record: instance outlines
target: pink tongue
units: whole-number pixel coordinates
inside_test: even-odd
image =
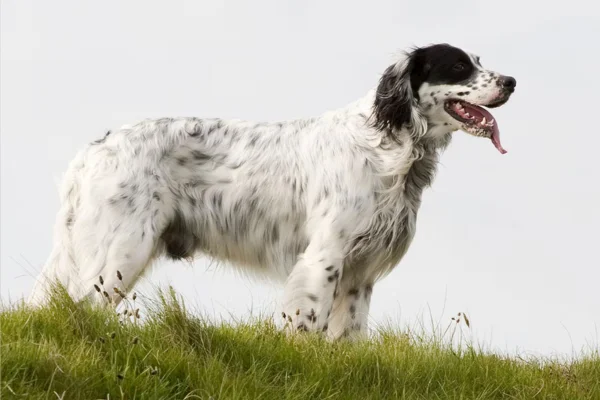
[[[498,126],[498,122],[494,120],[494,124],[492,129],[492,133],[491,140],[494,145],[498,151],[502,154],[506,154],[507,152],[502,146],[500,140],[500,132]],[[494,118],[491,113],[490,113],[485,109],[481,107],[470,105],[464,107],[474,115],[478,113],[480,117],[485,117],[487,121],[493,120]]]
[[[493,129],[491,139],[492,142],[498,151],[502,154],[506,154],[507,152],[502,146],[500,140],[499,134],[500,134],[497,124],[496,120],[493,127]]]

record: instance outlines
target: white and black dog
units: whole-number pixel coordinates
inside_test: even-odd
[[[30,301],[37,305],[45,300],[49,279],[63,283],[73,297],[99,296],[93,286],[102,275],[105,287],[117,286],[117,270],[125,287],[130,289],[144,270],[163,254],[173,259],[190,259],[198,253],[228,263],[244,271],[285,281],[284,312],[294,317],[294,329],[324,332],[331,338],[366,333],[369,305],[374,283],[389,273],[405,254],[413,238],[423,189],[432,183],[440,152],[448,146],[453,132],[458,130],[489,139],[502,154],[497,121],[481,106],[494,107],[504,104],[516,88],[516,79],[483,68],[478,57],[446,44],[411,49],[396,63],[385,69],[377,87],[354,103],[314,118],[283,122],[259,123],[236,120],[189,118],[166,118],[125,126],[88,145],[71,163],[64,179],[52,253],[33,290]]]

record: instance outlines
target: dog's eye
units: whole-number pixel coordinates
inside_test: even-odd
[[[454,65],[453,70],[456,71],[463,71],[466,67],[467,66],[463,63],[458,63]]]

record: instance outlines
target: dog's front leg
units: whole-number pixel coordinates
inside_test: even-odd
[[[343,244],[339,235],[334,235],[330,229],[321,229],[311,240],[305,251],[299,258],[287,280],[285,287],[284,300],[284,313],[291,318],[292,329],[302,331],[327,331],[329,318],[333,304],[343,272]]]

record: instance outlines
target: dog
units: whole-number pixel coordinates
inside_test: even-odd
[[[163,256],[176,260],[190,260],[199,253],[230,265],[243,272],[284,282],[283,313],[293,319],[292,330],[324,333],[330,339],[363,337],[367,332],[367,317],[374,284],[388,274],[405,255],[413,239],[423,190],[432,184],[441,152],[449,145],[453,132],[461,130],[471,135],[488,139],[503,154],[497,122],[487,109],[504,105],[516,88],[516,79],[484,68],[477,56],[445,43],[411,48],[383,72],[377,85],[360,100],[313,118],[266,123],[212,118],[167,118],[142,121],[108,133],[82,150],[69,165],[61,191],[61,206],[56,220],[54,248],[30,295],[31,304],[43,304],[50,280],[61,282],[75,299],[104,297],[96,285],[102,275],[105,287],[120,286],[130,289],[153,262]],[[121,297],[110,290],[112,298],[117,305]]]

